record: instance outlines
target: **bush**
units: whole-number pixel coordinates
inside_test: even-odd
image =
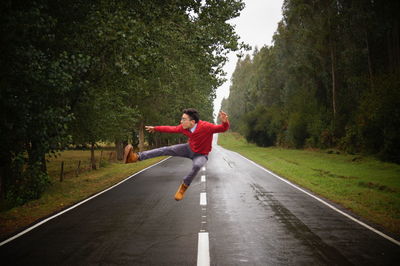
[[[300,113],[292,113],[290,116],[288,126],[288,137],[291,145],[289,146],[293,146],[296,148],[302,148],[304,145],[306,139],[309,135],[307,131],[307,124],[304,118]]]
[[[302,119],[307,125],[306,131],[307,131],[306,135],[308,136],[305,142],[306,147],[313,148],[320,148],[324,149],[330,147],[332,147],[333,143],[333,132],[329,128],[329,122],[326,118],[327,114],[322,108],[315,107],[308,111],[308,115],[302,115]]]
[[[257,106],[254,110],[250,112],[245,115],[243,120],[244,128],[244,134],[247,141],[255,143],[259,146],[265,147],[274,145],[277,141],[277,136],[281,130],[283,122],[277,108],[272,107],[268,108],[263,106]]]
[[[357,123],[359,127],[359,136],[363,151],[370,153],[378,154],[381,159],[398,163],[400,163],[400,107],[399,103],[400,99],[400,76],[395,74],[377,76],[374,80],[374,86],[365,93],[361,102],[358,112],[358,119]]]
[[[360,152],[360,146],[359,133],[357,128],[355,125],[351,125],[346,127],[345,132],[345,136],[340,139],[339,144],[339,148],[344,151],[351,154],[356,154],[354,153]]]
[[[15,183],[10,186],[9,190],[7,190],[6,196],[7,206],[15,206],[22,205],[28,201],[40,198],[41,195],[50,184],[50,179],[47,173],[44,173],[41,169],[41,164],[37,163],[36,165],[30,166],[17,177]]]

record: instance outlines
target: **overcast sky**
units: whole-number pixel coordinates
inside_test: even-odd
[[[256,45],[259,48],[265,45],[271,45],[273,35],[277,28],[278,23],[282,17],[281,7],[282,7],[283,0],[244,0],[246,6],[242,11],[240,16],[230,21],[229,21],[232,25],[236,25],[235,28],[242,41],[252,46],[253,51],[248,51],[247,53],[252,54]],[[227,98],[229,95],[230,80],[237,61],[237,57],[235,53],[229,53],[229,60],[224,67],[225,72],[227,72],[227,80],[222,86],[217,89],[217,96],[214,102],[214,110],[215,118],[220,108],[221,102],[223,98]]]

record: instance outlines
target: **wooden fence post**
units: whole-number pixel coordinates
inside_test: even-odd
[[[61,164],[61,169],[60,178],[60,182],[62,182],[64,177],[64,161],[62,161]]]
[[[102,149],[101,152],[99,162],[99,169],[101,167],[101,163],[103,151]]]
[[[81,159],[80,161],[79,159],[78,166],[76,172],[76,177],[78,177],[80,172]]]

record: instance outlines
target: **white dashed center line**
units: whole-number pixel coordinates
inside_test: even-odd
[[[200,266],[209,266],[210,264],[209,245],[209,236],[208,232],[202,232],[198,233],[198,248],[197,265]]]
[[[207,167],[202,167],[203,174],[201,176],[201,183],[202,189],[200,195],[201,217],[201,222],[200,231],[198,234],[198,249],[197,266],[210,266],[209,241],[209,234],[207,231],[207,211],[206,204],[207,206],[206,185],[206,176],[205,172]]]
[[[205,206],[207,205],[207,201],[206,194],[207,193],[203,192],[201,193],[200,194],[200,204],[201,206]]]

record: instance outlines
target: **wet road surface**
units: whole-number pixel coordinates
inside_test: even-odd
[[[400,247],[394,243],[360,225],[299,190],[278,179],[235,153],[215,145],[205,168],[201,170],[189,189],[183,201],[177,203],[173,198],[183,176],[191,169],[191,161],[184,158],[171,158],[133,177],[125,182],[85,203],[51,220],[10,242],[0,247],[1,265],[195,265],[200,261],[214,265],[398,265],[400,258]]]

